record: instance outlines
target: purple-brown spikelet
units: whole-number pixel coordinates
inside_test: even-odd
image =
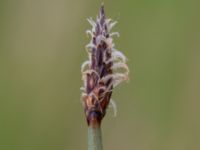
[[[110,19],[106,19],[103,4],[100,9],[99,14],[94,22],[92,18],[88,18],[88,22],[92,25],[92,30],[86,30],[87,34],[91,35],[91,41],[86,47],[90,59],[83,63],[81,67],[82,77],[85,85],[81,89],[83,90],[82,97],[85,113],[88,125],[100,125],[101,121],[105,115],[107,107],[111,101],[111,97],[113,88],[123,81],[128,80],[128,74],[129,72],[128,67],[126,64],[126,57],[119,51],[115,49],[112,37],[116,35],[119,36],[117,32],[110,33],[112,28],[117,22]]]

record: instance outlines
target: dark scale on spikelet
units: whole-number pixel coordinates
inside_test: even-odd
[[[100,9],[99,15],[97,17],[96,21],[93,21],[92,18],[87,19],[92,26],[92,30],[88,30],[87,33],[91,35],[91,41],[86,47],[89,56],[89,60],[83,63],[81,69],[83,75],[84,87],[82,87],[83,92],[82,95],[82,99],[88,124],[89,126],[91,122],[95,123],[100,124],[102,119],[104,116],[109,103],[114,104],[112,100],[111,101],[111,96],[113,88],[123,81],[128,80],[128,71],[129,73],[128,67],[126,64],[126,57],[119,51],[115,49],[112,40],[112,36],[116,35],[119,36],[118,32],[110,33],[111,28],[117,23],[110,19],[106,19],[103,4]],[[122,72],[116,72],[118,69],[123,70]]]

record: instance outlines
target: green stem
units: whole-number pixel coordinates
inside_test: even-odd
[[[89,126],[88,129],[88,150],[103,150],[102,142],[101,131],[101,127],[99,126]]]

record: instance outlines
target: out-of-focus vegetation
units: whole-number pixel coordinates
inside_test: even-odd
[[[88,16],[96,17],[101,2],[94,0],[58,0],[54,1],[44,0],[1,0],[0,5],[0,150],[82,150],[87,149],[87,129],[81,104],[79,88],[82,84],[80,72],[80,65],[87,57],[84,47],[89,41],[84,31],[90,27],[86,20]],[[129,59],[128,64],[131,72],[129,84],[125,84],[115,90],[112,97],[116,101],[118,108],[118,116],[114,119],[112,110],[108,110],[106,117],[103,121],[103,140],[105,150],[176,150],[195,150],[200,149],[200,108],[200,15],[199,2],[194,0],[187,1],[183,0],[163,0],[159,1],[137,0],[114,1],[108,0],[105,3],[106,15],[120,22],[114,30],[121,33],[120,39],[115,39],[116,48],[124,52]]]

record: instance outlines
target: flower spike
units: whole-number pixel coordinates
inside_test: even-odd
[[[88,30],[85,32],[91,36],[91,41],[86,47],[90,59],[83,63],[81,67],[82,77],[84,84],[85,85],[81,88],[83,92],[82,95],[82,99],[84,107],[86,117],[88,125],[93,125],[98,124],[99,126],[101,122],[106,113],[106,110],[110,103],[114,108],[116,113],[116,107],[115,103],[111,100],[111,96],[114,88],[122,82],[128,80],[129,69],[126,63],[127,59],[123,53],[115,49],[112,37],[116,36],[120,37],[118,32],[110,32],[112,28],[116,25],[117,22],[106,18],[103,3],[95,22],[92,18],[87,19],[90,24],[91,24],[92,28],[91,30]]]

